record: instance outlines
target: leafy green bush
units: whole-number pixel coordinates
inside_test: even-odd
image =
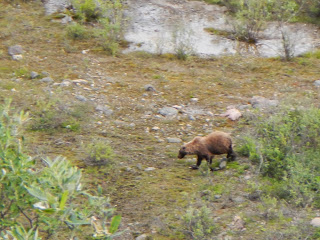
[[[210,209],[204,206],[199,209],[189,208],[186,213],[183,217],[184,229],[186,236],[190,236],[191,238],[196,240],[209,239],[214,239],[214,234],[217,230],[217,228],[214,223]]]
[[[86,151],[88,155],[88,156],[85,160],[86,163],[92,165],[103,165],[110,164],[113,162],[113,158],[115,155],[111,147],[107,144],[104,142],[98,141],[93,143],[92,143],[87,146]]]
[[[270,178],[279,184],[273,183],[271,192],[276,193],[277,197],[285,198],[300,206],[311,205],[314,199],[319,198],[320,182],[320,161],[318,157],[320,153],[320,109],[312,107],[303,109],[281,108],[279,111],[265,117],[263,121],[251,123],[255,132],[254,136],[247,137],[240,149],[242,149],[242,154],[248,155],[251,160],[259,159],[259,170],[263,176]],[[274,191],[275,187],[278,190]]]
[[[96,21],[101,17],[102,17],[103,12],[103,8],[102,10],[101,5],[102,1],[96,0],[72,0],[72,3],[76,11],[75,12],[75,19],[78,19],[85,22],[89,22]]]
[[[120,222],[120,216],[113,217],[111,221],[110,219],[113,213],[113,209],[109,207],[109,199],[103,196],[101,190],[96,196],[83,189],[81,182],[81,172],[78,168],[74,167],[64,158],[58,157],[53,160],[48,158],[43,160],[43,164],[38,163],[31,157],[26,155],[23,151],[23,145],[22,124],[28,120],[28,115],[23,112],[14,115],[10,113],[10,105],[7,104],[0,109],[0,164],[1,168],[0,179],[0,195],[1,199],[0,206],[0,239],[40,239],[39,234],[47,238],[61,236],[61,234],[67,239],[73,238],[79,233],[89,236],[94,235],[98,239],[110,239],[115,236]],[[94,228],[86,233],[82,232],[80,227],[88,225]],[[110,228],[106,225],[110,221]]]
[[[91,110],[91,105],[87,104],[78,103],[73,105],[67,106],[62,104],[59,100],[51,99],[41,99],[37,101],[36,108],[32,114],[32,120],[29,126],[30,130],[35,131],[73,131],[75,132],[80,131],[82,122],[83,124],[87,119],[88,114]]]
[[[78,40],[87,38],[87,32],[84,26],[80,24],[76,23],[75,23],[67,26],[66,31],[66,35],[70,38],[76,40],[76,39]]]

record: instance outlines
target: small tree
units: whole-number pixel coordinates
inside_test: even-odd
[[[47,158],[42,160],[42,164],[37,164],[35,160],[23,152],[23,143],[22,126],[28,119],[28,115],[23,112],[19,114],[10,114],[10,103],[8,102],[0,111],[0,164],[1,168],[0,179],[0,237],[7,239],[31,239],[35,240],[40,239],[37,234],[41,231],[45,238],[48,239],[58,233],[63,232],[64,236],[71,238],[77,234],[82,226],[91,225],[95,230],[90,232],[95,235],[98,239],[110,239],[115,236],[120,222],[120,216],[116,216],[111,221],[109,228],[107,224],[113,214],[113,210],[109,205],[109,199],[103,196],[101,192],[97,196],[82,189],[81,182],[81,172],[78,168],[74,167],[63,157],[58,157],[53,160]]]

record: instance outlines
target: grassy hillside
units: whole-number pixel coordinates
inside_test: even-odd
[[[25,142],[28,154],[37,158],[63,155],[82,170],[87,188],[95,189],[101,185],[103,195],[109,197],[112,204],[122,216],[121,229],[129,229],[118,239],[133,239],[145,233],[152,239],[316,239],[320,231],[309,225],[310,220],[319,213],[318,206],[311,204],[296,205],[275,195],[270,195],[267,186],[273,186],[269,180],[256,173],[260,163],[238,153],[238,160],[229,164],[225,170],[210,173],[205,162],[197,172],[187,168],[196,161],[191,157],[181,160],[176,159],[181,143],[169,143],[167,138],[178,138],[185,142],[198,135],[204,135],[216,129],[232,133],[236,150],[241,149],[243,135],[254,132],[259,122],[263,122],[271,115],[279,112],[281,107],[269,111],[264,115],[249,106],[250,99],[254,96],[280,100],[280,105],[307,108],[312,105],[319,107],[319,89],[313,84],[320,76],[320,51],[295,58],[288,62],[277,59],[245,58],[236,56],[202,59],[191,57],[183,62],[172,55],[156,56],[141,52],[113,57],[100,49],[95,39],[89,37],[81,40],[71,40],[67,35],[66,26],[45,15],[42,4],[30,2],[17,5],[1,2],[0,16],[0,101],[11,98],[13,108],[30,112],[31,119],[26,127]],[[242,110],[243,120],[232,121],[220,116],[231,105],[248,105],[249,110]],[[100,154],[92,154],[92,143],[96,146],[110,146],[114,153],[106,158],[93,158]],[[22,60],[14,61],[7,53],[8,47],[19,44],[24,50]],[[181,109],[175,118],[161,116],[158,112],[162,107],[179,105]],[[146,84],[151,84],[156,91],[145,91]],[[30,75],[32,71],[39,73],[39,77],[31,79]],[[53,82],[40,81],[47,76],[51,77]],[[185,112],[192,112],[192,117]],[[220,156],[215,158],[217,163]],[[61,237],[62,233],[55,233]]]

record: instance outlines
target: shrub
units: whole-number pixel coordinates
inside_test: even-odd
[[[210,209],[204,206],[199,209],[189,208],[186,213],[183,217],[183,221],[184,231],[187,237],[188,236],[189,236],[193,239],[214,239],[214,234],[217,230],[217,228],[214,224],[214,223]]]
[[[97,21],[101,16],[102,18],[103,10],[101,7],[101,1],[97,0],[72,0],[72,5],[74,6],[75,10],[75,19],[79,19],[81,21],[88,22]]]
[[[0,109],[0,164],[1,168],[0,179],[0,195],[1,199],[0,208],[0,239],[40,239],[38,233],[40,233],[47,238],[53,236],[57,236],[62,233],[65,238],[73,238],[80,230],[80,226],[91,225],[95,229],[87,233],[80,233],[88,236],[93,234],[100,239],[109,239],[115,235],[120,222],[120,216],[116,216],[111,220],[110,227],[107,227],[107,223],[110,219],[113,213],[113,209],[109,207],[109,199],[103,196],[100,190],[99,195],[94,195],[83,189],[81,182],[81,172],[78,168],[74,167],[64,158],[58,157],[53,160],[47,158],[43,160],[42,164],[37,163],[32,157],[26,155],[23,151],[23,145],[22,124],[28,120],[28,114],[23,113],[11,115],[10,110],[10,105],[7,104]],[[102,228],[98,231],[95,227],[95,223],[97,218],[101,219],[99,223]]]
[[[300,206],[304,206],[311,205],[313,200],[319,197],[318,191],[320,190],[320,177],[318,173],[320,170],[319,150],[320,144],[320,109],[312,107],[304,109],[280,108],[279,111],[265,117],[263,122],[253,122],[255,136],[248,137],[240,148],[243,154],[248,155],[251,160],[260,158],[258,171],[264,176],[273,179],[273,181],[279,182],[276,193],[277,197],[285,198]]]
[[[75,132],[80,131],[82,122],[83,124],[87,119],[88,114],[91,110],[90,105],[86,104],[77,104],[69,106],[64,105],[57,100],[53,99],[42,99],[37,101],[36,108],[32,114],[32,120],[29,126],[30,130],[35,131],[73,131]]]
[[[87,37],[87,33],[85,28],[84,26],[77,23],[75,23],[67,26],[66,31],[67,36],[72,39],[76,40],[85,39]]]
[[[112,149],[109,145],[104,142],[102,142],[98,141],[100,142],[95,142],[88,145],[86,149],[88,156],[85,160],[86,163],[92,165],[102,165],[111,164],[115,155]]]

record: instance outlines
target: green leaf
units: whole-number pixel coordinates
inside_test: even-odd
[[[67,224],[74,225],[90,225],[91,224],[90,221],[82,220],[77,220],[73,219],[75,220],[67,221]]]
[[[35,197],[43,201],[48,201],[48,199],[45,193],[39,189],[33,187],[29,187],[31,188],[25,186],[25,187],[30,194]]]
[[[60,209],[63,210],[65,206],[66,202],[68,198],[69,191],[64,191],[64,193],[62,194],[59,206]]]
[[[118,230],[121,220],[121,216],[119,215],[115,216],[112,219],[111,224],[109,230],[109,231],[112,235],[114,233]]]
[[[51,214],[52,213],[56,212],[56,209],[52,208],[47,208],[49,209],[40,210],[43,212]]]

